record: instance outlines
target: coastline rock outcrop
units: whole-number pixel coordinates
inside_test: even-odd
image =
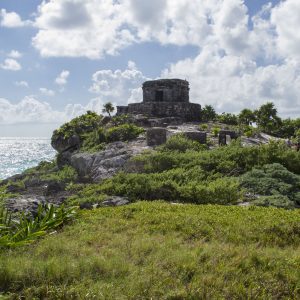
[[[145,150],[150,148],[146,144],[145,138],[141,138],[134,141],[126,143],[124,142],[117,142],[109,144],[103,151],[95,153],[76,153],[72,155],[70,160],[70,164],[78,173],[80,179],[85,181],[98,182],[111,177],[123,168],[128,160],[132,157],[141,153]]]

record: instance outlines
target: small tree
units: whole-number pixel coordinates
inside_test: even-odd
[[[115,109],[112,103],[111,102],[107,102],[107,103],[103,105],[103,109],[102,111],[103,113],[107,113],[109,116],[110,117],[111,117],[111,113],[114,112]]]
[[[215,109],[214,110],[213,106],[209,105],[205,105],[203,109],[202,110],[202,120],[205,121],[214,121],[216,119],[217,115]]]

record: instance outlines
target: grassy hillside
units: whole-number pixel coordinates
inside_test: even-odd
[[[31,247],[3,251],[0,255],[0,291],[6,293],[8,299],[77,299],[248,299],[300,299],[300,210],[291,211],[273,208],[222,206],[173,205],[160,202],[140,202],[126,207],[116,208],[104,208],[91,211],[81,212],[81,216],[73,225],[65,227],[62,232],[55,232]]]

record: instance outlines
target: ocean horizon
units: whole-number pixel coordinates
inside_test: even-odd
[[[0,137],[0,180],[7,178],[16,174],[20,174],[25,170],[32,167],[36,166],[42,161],[51,161],[56,156],[56,151],[52,148],[51,143],[51,139],[48,137]]]

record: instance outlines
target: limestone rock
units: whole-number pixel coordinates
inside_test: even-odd
[[[167,130],[164,128],[152,128],[147,130],[147,145],[150,146],[157,146],[166,143],[167,137]]]
[[[64,138],[63,136],[59,135],[55,136],[54,134],[52,137],[51,144],[52,146],[57,152],[62,153],[67,151],[72,152],[73,152],[79,149],[80,147],[80,139],[78,135],[74,135],[68,138]]]
[[[49,196],[54,194],[54,195],[65,190],[65,184],[61,182],[53,181],[49,181],[45,186],[45,196]]]
[[[46,202],[44,197],[32,195],[23,195],[25,196],[21,196],[7,200],[6,202],[6,206],[10,211],[15,212],[21,212],[35,214],[37,210],[39,204],[45,204]]]
[[[85,178],[85,179],[89,178],[90,181],[95,182],[100,182],[103,180],[111,177],[121,170],[123,170],[126,164],[130,158],[142,152],[147,149],[150,149],[146,145],[145,139],[138,139],[138,140],[126,143],[122,142],[118,142],[114,143],[108,145],[105,150],[95,153],[77,153],[72,155],[70,163],[72,167],[76,169],[81,179]]]
[[[127,205],[131,202],[127,199],[129,198],[124,197],[112,196],[106,200],[103,202],[102,202],[101,206],[122,206]]]

